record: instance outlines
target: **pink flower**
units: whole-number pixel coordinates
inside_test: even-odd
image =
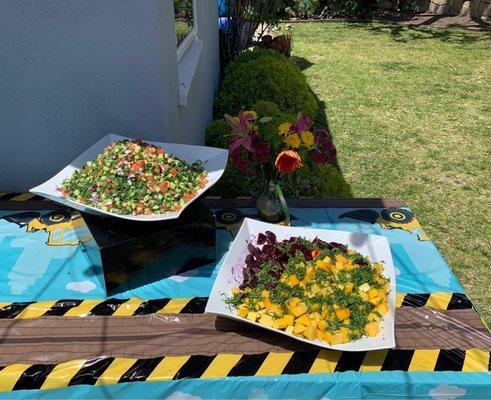
[[[248,111],[240,111],[238,118],[231,117],[230,115],[226,114],[224,116],[229,125],[234,136],[232,140],[229,145],[229,149],[230,153],[234,152],[237,148],[242,147],[251,153],[254,153],[254,149],[252,145],[252,138],[250,134],[248,128],[249,124],[255,121],[256,117],[255,113]]]
[[[311,123],[309,117],[305,115],[300,115],[296,123],[292,124],[290,130],[300,134],[305,131],[308,131],[311,125]]]

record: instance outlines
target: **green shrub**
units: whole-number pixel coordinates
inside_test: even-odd
[[[283,189],[285,196],[294,197],[352,197],[351,189],[345,180],[340,170],[335,165],[325,164],[314,164],[311,166],[305,166],[298,171],[296,175],[285,181],[283,185]]]
[[[315,119],[318,110],[318,106],[300,69],[292,62],[273,50],[256,49],[242,53],[227,68],[215,105],[216,115],[222,117],[225,113],[236,115],[242,108],[249,109],[257,102],[261,100],[268,100],[274,102],[281,111],[292,113],[302,112]]]
[[[223,148],[228,148],[229,143],[229,139],[230,129],[227,123],[224,119],[219,119],[214,121],[213,121],[211,125],[206,128],[205,135],[205,141],[206,145],[214,147]]]
[[[286,7],[285,11],[289,16],[303,19],[312,18],[319,15],[320,11],[319,8],[319,0],[293,0],[290,7]]]
[[[286,177],[282,184],[286,196],[295,197],[351,197],[350,190],[337,166],[326,164],[311,164],[306,163],[305,167],[300,169],[296,175]],[[282,137],[278,132],[278,127],[282,122],[296,120],[296,114],[282,112],[275,103],[270,101],[260,100],[246,110],[256,112],[259,119],[270,116],[271,120],[260,125],[260,131],[262,136],[271,147],[282,148]],[[229,162],[223,176],[211,190],[210,194],[225,197],[249,196],[259,190],[233,163]],[[207,145],[224,148],[228,148],[230,137],[230,130],[226,121],[222,118],[215,121],[207,128],[205,138]]]

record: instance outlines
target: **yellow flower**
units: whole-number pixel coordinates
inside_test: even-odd
[[[313,133],[309,131],[305,131],[301,133],[301,138],[302,142],[305,147],[310,147],[314,145],[315,143],[315,141]]]
[[[300,139],[296,133],[294,133],[289,135],[288,135],[284,141],[289,147],[294,149],[298,148],[301,142]]]
[[[291,123],[287,122],[285,122],[281,124],[280,125],[278,129],[278,130],[281,135],[287,135],[289,132],[291,127]]]

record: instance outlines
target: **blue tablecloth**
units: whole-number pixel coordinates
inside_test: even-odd
[[[491,398],[491,375],[489,371],[489,348],[481,352],[487,354],[488,367],[483,370],[482,365],[475,371],[454,371],[410,372],[403,370],[392,370],[373,372],[353,371],[322,373],[274,374],[270,376],[243,376],[208,379],[200,378],[152,382],[132,382],[101,386],[79,385],[50,390],[14,390],[0,393],[0,398],[10,399],[33,398],[109,398],[128,399],[137,398],[198,400],[203,399],[311,399],[358,398],[364,396],[372,398],[439,398],[444,399]],[[74,245],[71,241],[77,241],[72,230],[66,228],[60,237],[51,236],[50,241],[58,241],[58,245],[47,244],[48,236],[46,229],[28,232],[26,225],[7,217],[20,211],[0,211],[0,310],[10,303],[35,302],[63,299],[106,299],[100,278],[86,259],[80,245]],[[293,225],[385,235],[389,241],[396,269],[397,293],[464,293],[463,289],[434,245],[427,237],[407,207],[398,210],[333,208],[292,208]],[[217,231],[218,261],[195,270],[121,293],[114,297],[124,299],[133,298],[150,299],[207,297],[222,261],[233,239],[233,234],[239,225],[222,226]],[[255,209],[230,210],[254,217]],[[391,213],[402,222],[387,217]],[[404,218],[413,219],[404,224]]]

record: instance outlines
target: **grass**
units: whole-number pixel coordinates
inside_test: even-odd
[[[491,146],[491,85],[488,74],[491,69],[490,34],[460,30],[410,28],[379,24],[306,23],[294,25],[294,46],[293,53],[325,111],[319,118],[322,123],[328,123],[338,149],[340,167],[355,197],[374,197],[397,198],[407,201],[429,235],[434,241],[487,322],[491,326],[490,182]]]

